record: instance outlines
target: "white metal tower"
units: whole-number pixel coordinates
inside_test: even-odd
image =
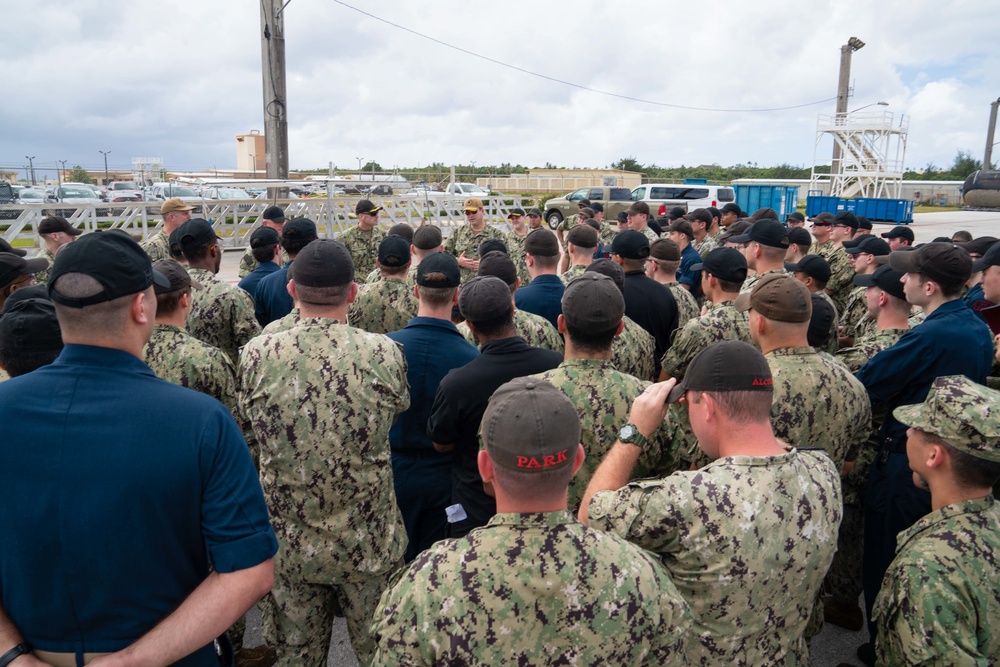
[[[909,120],[903,113],[896,121],[893,113],[885,110],[858,111],[818,115],[815,150],[810,189],[821,190],[828,182],[830,196],[845,198],[900,198]],[[840,149],[841,157],[832,166],[833,172],[829,174],[816,173],[816,160],[820,144],[828,134]]]

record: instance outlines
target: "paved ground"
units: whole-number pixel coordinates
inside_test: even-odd
[[[917,243],[928,242],[939,236],[950,237],[955,231],[966,229],[975,237],[988,235],[1000,237],[1000,212],[959,212],[917,214],[911,227],[914,231]],[[862,666],[855,653],[857,646],[868,640],[867,629],[857,632],[850,632],[828,624],[811,645],[811,666],[816,667],[835,667],[841,663]],[[344,620],[338,618],[334,625],[328,667],[354,667],[358,665],[349,641]],[[237,278],[239,258],[243,252],[230,251],[225,253],[220,277],[234,282]],[[260,641],[260,617],[253,610],[248,625],[247,646],[257,645]],[[876,224],[874,232],[878,234],[889,230],[893,226]]]

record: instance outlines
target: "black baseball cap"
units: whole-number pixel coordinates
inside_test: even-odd
[[[598,233],[594,228],[587,224],[578,224],[568,231],[566,238],[567,242],[579,248],[592,249],[597,247],[598,241]]]
[[[710,251],[701,263],[692,265],[689,269],[693,272],[704,271],[723,281],[732,282],[742,282],[746,279],[748,271],[746,260],[743,254],[734,248],[719,247]]]
[[[823,348],[829,342],[836,314],[834,306],[820,293],[810,293],[812,310],[807,331],[807,343],[814,348]]]
[[[880,237],[887,239],[902,238],[908,240],[912,244],[915,239],[914,233],[912,229],[903,225],[897,225],[888,232],[882,233]]]
[[[514,285],[517,279],[517,271],[512,259],[504,252],[494,250],[486,254],[481,257],[477,273],[478,276],[493,276],[500,279],[509,286]]]
[[[669,392],[667,403],[674,403],[689,390],[718,392],[735,391],[764,391],[773,392],[773,382],[771,372],[767,362],[760,350],[754,346],[738,340],[726,340],[717,343],[701,351],[691,360],[683,379]]]
[[[798,263],[785,263],[785,270],[793,273],[800,272],[805,274],[822,283],[827,283],[832,275],[832,270],[827,260],[819,255],[811,254],[803,256]]]
[[[728,238],[729,242],[742,243],[753,241],[765,246],[788,249],[789,241],[787,228],[779,221],[769,218],[764,218],[749,226],[745,233],[739,236]]]
[[[40,352],[61,350],[63,346],[60,327],[53,304],[48,299],[32,298],[18,301],[9,310],[5,308],[4,314],[0,321],[0,337],[8,348],[22,352]]]
[[[620,232],[615,236],[611,245],[611,253],[616,254],[627,259],[644,259],[648,257],[650,253],[649,242],[648,238],[641,232],[629,229]]]
[[[617,218],[618,223],[628,223],[628,214],[627,210],[623,210],[618,213]]]
[[[872,230],[873,226],[872,222],[865,216],[856,216],[859,223],[858,229]]]
[[[508,219],[512,218],[517,218],[525,216],[525,211],[521,208],[517,207],[512,209],[507,217]]]
[[[725,213],[733,213],[738,217],[742,217],[742,211],[739,205],[735,203],[731,202],[723,206],[720,212],[724,214]]]
[[[991,266],[1000,266],[1000,242],[993,242],[980,259],[976,260],[973,264],[972,270],[976,272],[982,271]]]
[[[544,228],[539,228],[532,231],[525,237],[524,244],[524,251],[534,256],[547,257],[554,257],[559,255],[559,243],[557,238],[553,232]]]
[[[492,320],[512,311],[513,306],[509,286],[499,278],[494,276],[482,275],[474,278],[461,287],[459,298],[459,306],[461,314],[467,319],[474,323]]]
[[[281,238],[288,241],[295,240],[318,239],[318,234],[315,223],[310,219],[303,217],[297,217],[286,222],[282,230]]]
[[[872,274],[861,274],[855,275],[853,281],[856,286],[863,287],[877,286],[892,295],[902,300],[906,299],[903,287],[901,280],[904,273],[891,268],[888,264],[878,267]]]
[[[609,258],[601,258],[593,261],[587,268],[585,272],[593,272],[608,276],[612,279],[619,290],[623,291],[624,285],[624,272],[621,266]]]
[[[10,253],[0,253],[0,287],[5,286],[13,282],[21,275],[34,274],[44,270],[49,267],[48,260],[44,258],[38,257],[27,260],[17,255]]]
[[[460,268],[455,257],[448,253],[438,252],[425,257],[417,267],[416,276],[416,285],[435,288],[451,288],[458,287],[461,281]]]
[[[164,287],[154,283],[154,291],[157,295],[180,290],[188,286],[194,289],[202,289],[202,285],[197,281],[191,278],[185,267],[173,259],[161,259],[153,263],[154,270],[165,276],[170,284],[170,287]]]
[[[201,218],[193,218],[184,222],[178,229],[178,241],[182,249],[189,248],[194,248],[214,243],[219,238],[216,233],[210,222]]]
[[[808,247],[812,245],[812,235],[803,227],[792,227],[787,230],[790,245],[793,244]]]
[[[25,257],[28,253],[24,250],[19,248],[15,248],[11,246],[9,242],[4,239],[0,238],[0,252],[13,254],[21,257]]]
[[[420,250],[430,250],[439,248],[442,244],[443,238],[440,228],[434,225],[422,225],[415,230],[412,241],[413,246]]]
[[[280,237],[277,231],[273,228],[261,226],[251,234],[249,244],[252,249],[261,248],[270,245],[275,245],[279,243]]]
[[[382,210],[382,207],[376,205],[369,200],[360,200],[356,206],[355,211],[356,214],[368,214],[373,215]]]
[[[510,254],[506,244],[503,240],[496,238],[487,238],[482,241],[477,250],[480,257],[482,257],[491,252],[497,251],[506,254]]]
[[[73,236],[77,236],[82,234],[83,230],[77,228],[72,225],[64,218],[60,216],[47,216],[41,220],[37,228],[38,234],[43,234],[60,232],[64,232]]]
[[[4,303],[3,308],[0,314],[8,312],[19,301],[35,298],[49,300],[47,285],[39,284],[18,288],[9,295]]]
[[[166,277],[153,269],[151,259],[129,235],[108,233],[83,235],[79,240],[63,247],[56,257],[49,275],[48,287],[50,300],[60,305],[78,308],[105,302],[144,291],[152,285],[169,288],[170,282]],[[97,280],[104,288],[101,292],[87,297],[71,297],[60,294],[56,289],[59,277],[69,273],[81,273]]]
[[[625,302],[621,291],[610,277],[596,272],[585,272],[575,278],[566,286],[561,299],[562,314],[568,324],[580,330],[597,333],[611,332],[616,328],[624,316]]]
[[[786,219],[791,219],[800,222],[805,223],[805,217],[801,212],[795,211],[787,214]]]
[[[858,229],[860,224],[858,219],[851,211],[840,211],[833,217],[832,225],[845,225],[850,227],[854,230]]]
[[[956,244],[965,249],[971,255],[976,255],[980,258],[984,257],[990,247],[997,243],[998,238],[990,236],[982,236],[967,242],[956,242]],[[975,272],[982,269],[974,269]]]
[[[307,244],[297,256],[289,268],[289,275],[297,285],[309,287],[332,287],[344,285],[353,282],[355,276],[353,261],[347,248],[340,242],[328,239],[317,239]],[[285,232],[289,228],[286,223]]]
[[[720,243],[727,243],[733,241],[734,237],[738,237],[746,232],[746,231],[750,226],[750,222],[743,220],[737,220],[730,225],[720,236],[719,239]]]
[[[969,279],[973,270],[973,263],[969,254],[963,249],[950,242],[934,242],[925,244],[910,252],[892,252],[889,256],[889,266],[904,273],[922,273],[937,282],[950,285],[963,283]]]
[[[265,220],[271,221],[277,223],[283,222],[286,218],[284,210],[280,207],[273,204],[265,209],[261,217]]]
[[[845,248],[845,253],[855,255],[865,253],[876,255],[888,255],[891,251],[887,242],[880,238],[869,235],[863,238],[859,243],[854,244],[849,248]]]
[[[387,235],[380,243],[378,249],[378,262],[383,266],[390,268],[397,268],[405,266],[410,260],[411,255],[410,250],[410,243],[403,237],[399,235]]]

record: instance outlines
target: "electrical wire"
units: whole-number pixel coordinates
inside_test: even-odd
[[[380,22],[456,51],[521,73],[589,92],[619,99],[662,107],[707,112],[742,113],[776,112],[804,108],[821,104],[836,100],[837,96],[806,103],[779,107],[746,109],[711,108],[682,105],[649,100],[597,89],[536,72],[454,45],[383,18],[339,0],[332,0],[337,4]]]

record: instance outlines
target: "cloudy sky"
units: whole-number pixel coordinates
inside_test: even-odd
[[[729,1],[675,2],[664,0],[506,0],[502,2],[367,0],[291,0],[285,10],[290,166],[357,168],[357,157],[391,166],[509,163],[601,167],[626,156],[665,167],[708,163],[813,164],[817,114],[834,112],[840,48],[854,34],[867,43],[853,58],[854,91],[849,110],[884,100],[890,112],[910,118],[907,167],[948,166],[960,148],[982,157],[990,102],[1000,96],[1000,15],[995,0],[966,0],[948,4],[930,0]],[[248,0],[166,0],[159,2],[107,0],[34,0],[6,4],[0,64],[6,95],[0,110],[0,168],[21,168],[33,155],[36,167],[54,167],[59,159],[98,170],[108,149],[110,168],[126,168],[135,156],[160,156],[171,171],[235,167],[235,135],[263,128],[259,3]],[[677,109],[664,104],[713,109],[756,110],[821,102],[785,111],[714,111]],[[829,139],[819,151],[828,161]]]

